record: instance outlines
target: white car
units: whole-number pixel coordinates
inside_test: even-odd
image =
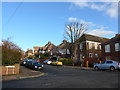
[[[47,64],[51,64],[53,62],[49,60],[44,60],[44,62],[42,63]]]
[[[99,64],[95,64],[94,67],[95,70],[107,70],[108,69],[112,71],[120,69],[120,63],[116,61],[111,60],[107,60],[105,61],[104,61]]]
[[[48,61],[47,64],[51,64],[52,62],[53,61]]]

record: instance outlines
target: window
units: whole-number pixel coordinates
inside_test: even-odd
[[[101,51],[101,45],[99,43],[99,48]]]
[[[95,45],[96,44],[92,43],[92,47],[94,50]]]
[[[83,48],[82,42],[80,45],[80,50],[84,49]]]
[[[105,61],[104,61],[100,64],[105,64]]]
[[[98,53],[95,53],[95,56],[98,57]]]
[[[115,51],[120,51],[120,44],[119,43],[115,43]]]
[[[95,49],[97,49],[98,44],[96,42],[95,45]]]
[[[92,43],[89,43],[89,49],[92,49]]]
[[[69,49],[67,49],[67,53],[65,54],[70,54]]]
[[[105,45],[105,52],[110,52],[110,45],[108,44],[109,45]]]
[[[92,57],[92,53],[89,53],[89,57],[93,58]]]
[[[42,51],[42,53],[45,53],[45,51]]]
[[[114,63],[112,61],[108,61],[105,63],[109,64]]]

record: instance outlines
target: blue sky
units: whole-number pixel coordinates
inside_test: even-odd
[[[17,44],[19,46],[24,50],[26,50],[28,48],[33,48],[33,46],[43,46],[49,41],[51,41],[53,44],[58,45],[61,43],[64,38],[63,36],[65,27],[65,24],[70,22],[73,21],[84,22],[88,24],[88,33],[91,34],[99,36],[108,38],[112,38],[117,32],[118,34],[118,21],[117,14],[116,9],[117,11],[116,3],[86,3],[88,2],[84,3],[64,2],[22,2],[24,3],[18,2],[4,2],[2,5],[2,25],[3,23],[2,37],[3,39],[7,39],[8,37],[12,38],[10,40]]]

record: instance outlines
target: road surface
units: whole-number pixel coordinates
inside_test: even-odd
[[[44,76],[39,77],[23,79],[17,80],[7,81],[3,82],[2,86],[4,87],[2,88],[118,88],[118,72],[104,71],[95,71],[91,69],[83,69],[66,67],[58,66],[44,65],[44,69],[40,71],[45,73],[49,74]]]

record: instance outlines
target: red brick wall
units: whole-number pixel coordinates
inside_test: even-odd
[[[7,75],[7,74],[6,71],[7,73],[7,68],[4,66],[0,66],[0,75]],[[16,65],[9,65],[11,66],[15,66],[14,70],[14,74],[19,74],[20,66],[19,64],[14,64]],[[8,74],[13,74],[13,68],[9,68],[8,70]]]
[[[115,43],[120,43],[120,39],[116,39],[118,40],[112,40],[108,42],[102,44],[102,59],[105,60],[106,60],[106,57],[110,57],[111,60],[116,60],[116,61],[120,60],[120,51],[117,51],[116,53],[115,48]],[[107,52],[106,54],[105,49],[105,45],[108,45],[106,44],[110,44],[110,52]]]

